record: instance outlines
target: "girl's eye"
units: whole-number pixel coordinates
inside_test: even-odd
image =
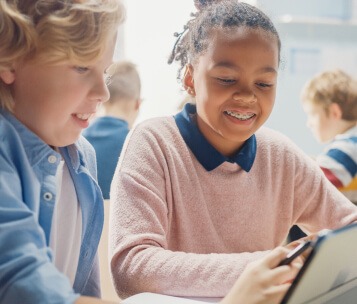
[[[269,88],[273,86],[272,84],[263,83],[259,82],[261,83],[257,83],[257,87],[258,86],[262,88]]]
[[[233,84],[235,83],[235,79],[221,78],[217,78],[218,82],[222,83],[220,84],[228,85]]]
[[[86,67],[76,66],[74,67],[77,72],[81,74],[83,74],[89,70],[90,69]]]

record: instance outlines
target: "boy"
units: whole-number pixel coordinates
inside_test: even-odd
[[[319,142],[325,143],[329,142],[323,153],[317,156],[316,160],[328,179],[349,199],[354,203],[357,203],[357,129],[356,125],[357,119],[357,82],[351,77],[341,70],[331,70],[319,74],[308,81],[303,90],[301,98],[304,110],[307,115],[307,124]]]
[[[101,192],[96,181],[96,163],[93,148],[81,135],[99,106],[110,97],[106,84],[108,76],[107,71],[112,61],[118,26],[122,21],[124,13],[121,4],[117,0],[20,1],[8,0],[0,2],[0,196],[0,304],[103,303],[100,299],[100,291],[97,249],[103,225],[103,202]]]

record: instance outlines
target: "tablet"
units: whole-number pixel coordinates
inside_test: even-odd
[[[317,239],[312,246],[312,249],[305,262],[282,301],[281,304],[310,304],[333,303],[344,304],[357,303],[357,224],[352,224],[342,228],[319,234]]]

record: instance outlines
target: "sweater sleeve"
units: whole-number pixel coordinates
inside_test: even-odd
[[[317,232],[323,229],[336,229],[349,224],[357,222],[357,207],[349,201],[327,178],[317,162],[309,157],[293,144],[289,144],[289,148],[284,154],[289,154],[287,163],[290,162],[286,167],[295,172],[294,180],[293,213],[292,223],[297,224],[308,234]]]
[[[117,292],[123,298],[139,292],[153,292],[178,296],[223,297],[232,286],[248,263],[265,255],[265,251],[250,253],[197,253],[169,250],[170,216],[179,216],[171,213],[167,202],[166,183],[170,183],[164,154],[161,150],[155,135],[147,131],[138,131],[134,129],[129,135],[124,146],[111,188],[110,239],[111,270]]]

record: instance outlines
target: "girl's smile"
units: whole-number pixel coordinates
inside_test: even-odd
[[[279,52],[277,40],[273,35],[264,31],[257,29],[238,28],[230,31],[228,35],[221,35],[219,30],[212,31],[210,45],[205,53],[200,55],[195,63],[189,66],[184,79],[185,87],[195,92],[195,98],[197,106],[197,119],[198,127],[209,142],[224,155],[228,156],[234,154],[243,144],[249,138],[260,128],[267,119],[272,111],[275,99]]]

